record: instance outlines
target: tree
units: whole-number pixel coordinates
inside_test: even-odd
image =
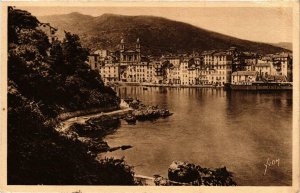
[[[64,65],[64,57],[62,48],[61,43],[60,41],[56,40],[57,41],[53,41],[50,50],[49,63],[50,63],[53,69],[59,72],[62,72],[62,69]]]
[[[8,6],[8,43],[13,43],[11,42],[17,43],[18,41],[18,35],[22,29],[35,29],[39,24],[39,22],[37,18],[31,15],[32,14],[28,12],[23,10],[15,9],[15,8],[10,6],[9,8]]]
[[[77,66],[83,64],[87,59],[89,53],[88,49],[82,47],[78,35],[69,33],[71,32],[65,32],[65,37],[62,44],[62,49],[65,61],[65,66],[66,64],[67,69],[71,75],[75,71]]]

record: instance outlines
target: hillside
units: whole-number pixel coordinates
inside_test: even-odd
[[[142,51],[146,54],[152,54],[157,55],[168,52],[175,53],[209,50],[210,49],[226,49],[231,46],[235,46],[243,50],[256,51],[262,53],[274,53],[286,50],[283,48],[274,46],[269,44],[249,41],[236,38],[210,31],[181,22],[171,20],[159,17],[149,16],[128,16],[109,14],[104,14],[98,17],[94,17],[77,13],[69,13],[71,14],[45,16],[38,18],[43,22],[48,22],[55,27],[78,34],[80,37],[84,46],[91,48],[92,50],[100,48],[111,49],[115,49],[120,41],[121,38],[123,37],[127,43],[134,43],[137,38],[140,38],[142,47]]]
[[[118,108],[120,101],[115,92],[109,87],[104,86],[100,76],[96,71],[91,70],[85,62],[88,54],[87,49],[83,48],[77,35],[66,33],[63,42],[55,41],[50,44],[47,36],[39,27],[39,21],[33,16],[29,12],[9,7],[8,12],[8,93],[8,125],[7,129],[8,137],[7,181],[9,185],[66,185],[111,184],[126,185],[133,184],[133,175],[130,168],[121,160],[107,159],[96,161],[96,154],[91,154],[91,148],[89,143],[85,144],[74,135],[65,136],[56,130],[57,126],[61,124],[59,117],[61,114],[79,110],[81,111],[96,108],[107,109],[113,107]]]
[[[285,49],[292,50],[293,48],[293,44],[290,42],[281,42],[277,43],[272,43],[271,45],[278,47],[284,48]]]

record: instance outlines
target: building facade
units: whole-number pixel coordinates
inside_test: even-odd
[[[207,85],[222,86],[229,83],[233,84],[238,82],[245,84],[257,80],[267,81],[275,78],[282,80],[292,80],[292,55],[286,53],[272,54],[261,56],[252,52],[239,52],[234,46],[226,50],[215,50],[205,51],[200,54],[193,53],[192,55],[184,54],[163,56],[159,58],[149,57],[142,56],[141,50],[140,39],[136,40],[134,49],[128,49],[123,39],[120,42],[119,49],[113,52],[106,50],[97,50],[88,57],[88,62],[93,70],[97,70],[106,84],[119,81],[126,82],[160,84],[179,85],[187,86],[194,85]]]

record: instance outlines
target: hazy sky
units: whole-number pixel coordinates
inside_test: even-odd
[[[161,8],[155,7],[76,7],[17,7],[29,11],[34,15],[39,16],[57,14],[65,14],[73,12],[77,12],[88,15],[99,16],[105,13],[109,13],[125,15],[147,15],[160,16],[174,20],[181,21],[206,29],[244,39],[263,42],[277,43],[278,42],[292,42],[292,8],[256,8],[252,7],[250,8],[244,7],[240,8],[236,7],[235,8],[221,7],[216,8],[210,7],[182,7],[178,8],[166,7]]]

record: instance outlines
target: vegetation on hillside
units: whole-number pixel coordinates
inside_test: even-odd
[[[188,53],[214,49],[227,49],[231,46],[234,46],[242,50],[251,51],[262,53],[275,53],[287,50],[276,46],[264,43],[255,42],[239,39],[193,26],[188,24],[159,17],[147,16],[128,16],[109,14],[104,14],[98,17],[94,17],[77,13],[70,13],[72,14],[46,16],[39,18],[45,22],[49,22],[58,28],[70,31],[79,35],[84,45],[92,49],[115,49],[120,42],[121,37],[125,39],[126,45],[134,46],[137,38],[140,38],[142,51],[145,55],[149,54],[158,55],[169,53]],[[60,34],[64,35],[61,30]]]
[[[55,119],[60,113],[97,107],[110,107],[119,105],[119,99],[111,88],[105,87],[99,74],[89,68],[85,61],[89,50],[82,47],[78,36],[67,32],[62,42],[56,40],[50,43],[47,36],[40,28],[41,23],[33,16],[29,12],[9,7],[8,12],[8,163],[8,184],[60,184],[69,185],[90,184],[119,184],[128,185],[134,183],[132,169],[125,164],[123,160],[106,159],[99,162],[95,160],[95,156],[88,154],[89,149],[76,139],[71,140],[60,135],[55,129],[57,123]]]

